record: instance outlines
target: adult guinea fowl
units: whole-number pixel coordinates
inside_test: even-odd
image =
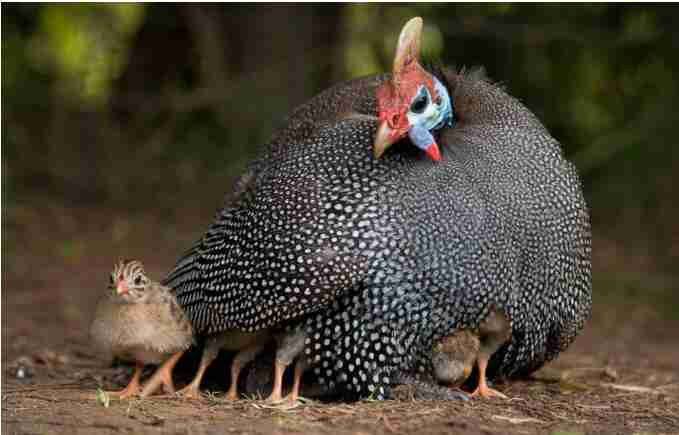
[[[416,18],[405,25],[399,40],[393,74],[365,77],[334,86],[295,110],[261,157],[252,164],[202,239],[179,262],[164,283],[173,288],[198,334],[261,330],[295,324],[304,338],[302,367],[312,367],[319,381],[346,395],[384,398],[404,374],[431,369],[431,348],[441,339],[457,330],[478,328],[494,307],[505,313],[511,325],[511,338],[491,357],[488,374],[517,375],[535,370],[571,343],[589,315],[591,303],[590,221],[575,168],[563,158],[560,147],[529,109],[478,75],[422,67],[418,60],[422,19]]]

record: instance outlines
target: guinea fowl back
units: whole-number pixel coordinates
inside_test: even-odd
[[[515,285],[519,287],[506,295],[510,300],[508,315],[521,336],[515,338],[527,342],[523,348],[510,343],[501,366],[506,375],[530,372],[554,357],[571,343],[590,315],[591,301],[591,242],[589,216],[575,167],[563,157],[560,143],[551,136],[537,118],[518,101],[493,84],[462,74],[455,81],[455,98],[461,118],[459,128],[447,130],[445,140],[449,149],[453,149],[484,198],[497,228],[495,236],[488,241],[492,246],[505,247],[498,255],[510,254],[513,261],[503,265],[510,274],[516,274]],[[531,364],[510,369],[513,360],[525,361],[532,360]]]
[[[201,239],[183,255],[163,283],[174,290],[179,301],[199,334],[235,327],[246,330],[261,329],[263,324],[245,325],[241,322],[227,324],[221,319],[238,317],[246,322],[255,323],[258,317],[256,304],[263,302],[259,309],[272,304],[279,321],[300,315],[296,308],[301,301],[308,306],[313,295],[310,288],[325,285],[331,292],[338,287],[349,288],[360,274],[353,252],[344,257],[341,265],[337,261],[337,250],[326,242],[334,236],[319,231],[326,227],[318,225],[318,217],[335,206],[319,203],[319,184],[331,177],[343,184],[342,178],[320,172],[324,168],[311,162],[308,157],[323,158],[329,167],[333,162],[323,154],[323,149],[333,151],[335,141],[317,141],[323,128],[347,117],[362,116],[375,120],[369,113],[374,104],[371,90],[379,81],[379,77],[364,77],[336,85],[294,110],[267,145],[261,157],[251,163],[237,182],[224,207],[218,211],[212,224]],[[293,270],[274,262],[284,274],[293,275],[299,255],[281,251],[284,242],[295,252],[304,245],[309,256],[309,245],[315,245],[317,255],[312,260],[323,275],[318,276],[304,288],[284,286],[276,297],[262,301],[249,282],[237,283],[239,275],[246,276],[270,277],[272,259],[282,255],[283,260],[293,264]],[[236,287],[236,297],[249,307],[249,313],[224,315],[224,310],[239,309],[239,301],[231,301],[231,307],[225,306],[225,286]],[[226,265],[229,260],[257,269],[231,274]],[[240,245],[248,245],[257,259],[245,260],[240,257]],[[321,302],[312,298],[313,312],[332,299],[320,294]],[[312,232],[300,233],[289,222],[317,229]],[[244,237],[268,237],[268,240],[233,240],[240,235]],[[353,179],[350,189],[360,187],[361,179]],[[353,274],[347,278],[342,270],[351,270]],[[348,188],[340,186],[335,197]],[[283,275],[275,284],[289,280]],[[245,229],[249,222],[257,228]],[[303,293],[298,298],[290,293]],[[339,175],[348,175],[349,168]],[[306,161],[306,167],[297,163]],[[334,270],[335,276],[327,275]],[[375,163],[367,160],[368,165]]]

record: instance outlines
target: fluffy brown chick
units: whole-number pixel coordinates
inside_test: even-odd
[[[116,264],[111,274],[106,296],[98,303],[90,332],[91,337],[96,346],[121,359],[135,362],[136,366],[134,374],[128,385],[123,390],[110,393],[123,399],[139,393],[143,397],[152,394],[162,385],[167,392],[173,393],[172,370],[181,356],[193,343],[193,329],[170,289],[148,278],[140,261],[134,260],[122,260]],[[147,383],[141,389],[140,376],[145,364],[162,364]]]
[[[469,330],[460,330],[441,339],[434,347],[432,354],[432,360],[435,378],[440,382],[453,387],[457,387],[461,386],[471,373],[476,362],[479,352],[480,344],[479,335]]]

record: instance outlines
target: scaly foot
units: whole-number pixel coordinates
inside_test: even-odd
[[[158,368],[151,378],[147,382],[144,386],[140,394],[142,398],[149,396],[158,390],[158,388],[162,386],[165,393],[170,394],[174,394],[175,390],[172,378],[172,370],[185,351],[181,351],[174,354]]]
[[[132,378],[126,387],[122,390],[118,391],[106,392],[110,396],[119,398],[120,399],[125,399],[133,396],[137,394],[140,388],[140,381],[141,374],[143,367],[143,363],[136,363],[135,371]]]
[[[291,405],[300,403],[298,394],[294,392],[290,392],[289,394],[284,397],[280,400],[284,403],[287,403]]]
[[[480,355],[477,361],[479,372],[479,379],[477,388],[472,392],[471,396],[473,397],[478,395],[485,398],[494,397],[498,397],[502,398],[507,399],[508,397],[502,393],[494,389],[489,387],[486,380],[487,358],[485,355]]]
[[[192,383],[177,392],[177,394],[185,398],[190,399],[202,399],[202,396],[200,392],[199,387]]]
[[[485,398],[494,397],[499,397],[505,399],[509,398],[507,396],[499,391],[489,387],[485,383],[478,386],[471,394],[472,397],[480,396]]]
[[[277,392],[273,391],[265,400],[266,402],[273,403],[278,403],[282,401],[283,399],[281,392]]]
[[[133,396],[137,394],[139,390],[139,384],[132,386],[132,382],[122,390],[118,391],[106,391],[106,394],[121,399],[125,399]]]
[[[237,388],[234,387],[234,383],[232,383],[231,386],[227,392],[226,397],[225,395],[226,400],[235,401],[239,399],[239,395],[237,391]]]

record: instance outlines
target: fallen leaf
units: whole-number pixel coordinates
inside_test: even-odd
[[[664,394],[656,389],[640,386],[630,385],[607,383],[601,383],[602,386],[624,391],[640,393],[655,394]]]
[[[97,388],[96,395],[96,399],[97,403],[105,407],[106,408],[108,408],[110,404],[110,398],[108,394],[103,390],[101,388]]]
[[[498,415],[494,415],[490,418],[497,420],[507,421],[508,422],[512,424],[535,423],[545,423],[542,421],[534,418],[526,417],[522,418],[516,417],[511,417]]]

